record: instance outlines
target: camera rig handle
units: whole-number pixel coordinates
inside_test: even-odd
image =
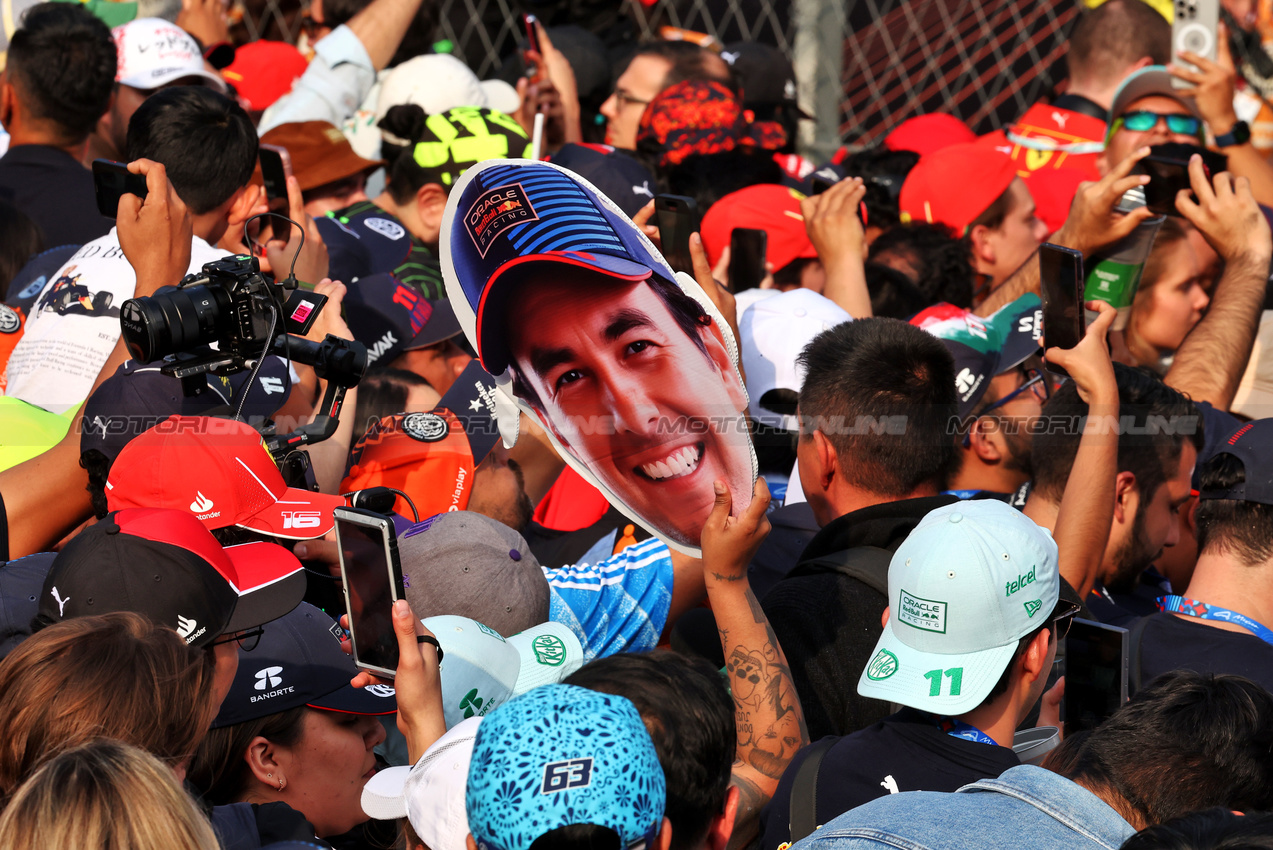
[[[339,425],[338,419],[347,389],[357,385],[365,373],[367,364],[367,349],[361,342],[345,340],[329,334],[321,343],[314,343],[297,336],[282,335],[274,342],[273,353],[313,367],[317,376],[327,381],[327,387],[317,415],[313,421],[287,434],[267,436],[264,440],[266,447],[277,460],[300,447],[325,440],[333,436]]]

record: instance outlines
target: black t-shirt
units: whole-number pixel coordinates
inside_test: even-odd
[[[371,202],[360,202],[316,219],[316,224],[328,250],[329,260],[329,277],[349,285],[364,277],[380,273],[390,273],[403,282],[416,288],[428,299],[441,300],[447,297],[438,259],[422,242],[413,236],[395,215]]]
[[[60,149],[43,145],[22,145],[10,149],[0,160],[0,199],[7,200],[33,221],[42,231],[44,249],[69,244],[84,244],[108,233],[115,222],[97,213],[93,175],[70,155]]]
[[[929,715],[910,708],[904,709],[869,727],[842,738],[826,752],[818,772],[816,799],[817,824],[822,825],[839,815],[879,797],[912,790],[952,792],[969,783],[996,776],[1020,763],[1012,749],[957,738],[940,730]],[[762,850],[775,850],[782,843],[790,840],[791,792],[797,771],[809,752],[807,748],[795,756],[780,781],[774,797],[761,814]]]
[[[1168,613],[1159,613],[1145,619],[1139,642],[1141,686],[1146,685],[1160,674],[1179,669],[1186,669],[1202,673],[1225,673],[1239,675],[1250,679],[1273,692],[1273,646],[1249,632],[1234,632]]]

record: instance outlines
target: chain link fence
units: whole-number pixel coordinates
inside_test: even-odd
[[[582,0],[548,7],[540,0],[441,0],[437,37],[482,77],[492,76],[515,50],[519,37],[518,13],[533,10],[550,24],[603,21],[612,44],[655,38],[663,25],[708,33],[723,44],[738,40],[759,40],[776,46],[794,59],[802,106],[816,119],[803,129],[802,146],[814,155],[828,156],[843,139],[857,147],[877,143],[901,121],[923,112],[944,111],[957,115],[981,134],[1013,120],[1063,77],[1064,39],[1080,9],[1079,0],[1040,0],[1026,4],[1013,0],[658,0],[650,6],[631,0]],[[242,39],[271,38],[295,41],[299,34],[304,0],[244,0],[239,34]]]

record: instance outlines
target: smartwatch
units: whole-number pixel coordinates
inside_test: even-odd
[[[1251,136],[1250,127],[1246,121],[1239,120],[1232,127],[1228,133],[1215,136],[1215,144],[1220,148],[1226,148],[1244,144],[1250,140]]]

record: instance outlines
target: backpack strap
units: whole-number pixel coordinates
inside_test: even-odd
[[[819,826],[816,810],[816,798],[818,778],[821,764],[826,753],[841,738],[837,737],[826,737],[812,744],[807,748],[807,755],[797,769],[792,786],[789,803],[790,819],[790,842],[794,843],[813,833]]]
[[[886,597],[888,596],[888,570],[893,554],[890,550],[872,546],[860,546],[819,558],[800,563],[789,575],[805,575],[832,572],[837,572],[860,581]]]

